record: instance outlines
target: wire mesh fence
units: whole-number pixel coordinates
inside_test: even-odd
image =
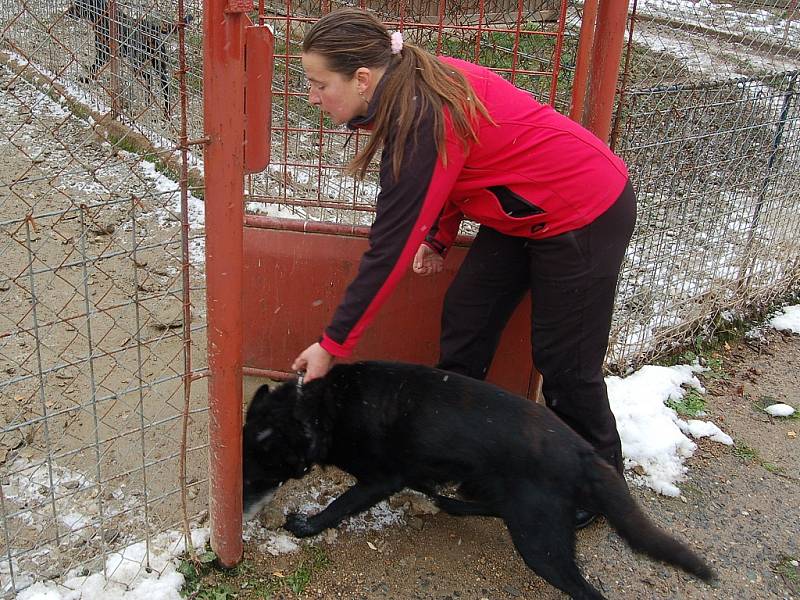
[[[109,24],[109,3],[104,0],[75,0],[73,4],[50,2],[3,2],[0,22],[3,38],[0,78],[0,416],[0,596],[9,598],[35,580],[100,571],[111,583],[132,565],[147,569],[149,545],[157,533],[182,528],[182,498],[186,494],[186,514],[196,518],[205,507],[205,381],[195,381],[205,366],[202,205],[187,186],[189,168],[177,169],[187,135],[180,90],[190,87],[175,74],[182,62],[175,29],[179,12],[173,3],[149,6],[115,3],[115,24]],[[145,559],[106,560],[138,541],[143,544]],[[199,94],[194,94],[193,128],[200,129]],[[183,440],[185,415],[192,421]],[[193,74],[199,79],[199,61]]]
[[[798,75],[800,64],[800,25],[795,1],[719,3],[639,0],[632,7],[612,144],[628,163],[639,194],[639,222],[619,286],[616,317],[608,363],[622,369],[742,318],[795,288],[800,278],[800,220],[797,215],[800,201]]]
[[[249,211],[255,213],[273,210],[276,204],[303,218],[340,223],[367,225],[371,223],[377,191],[377,164],[362,183],[343,176],[344,167],[363,145],[365,132],[351,133],[335,126],[307,101],[307,85],[300,62],[300,47],[305,26],[329,10],[352,3],[307,0],[299,3],[267,2],[261,9],[262,20],[275,30],[276,45],[273,120],[272,159],[267,172],[249,178]],[[478,61],[532,92],[543,102],[548,102],[568,111],[571,76],[570,69],[574,64],[578,30],[576,11],[567,12],[567,5],[553,0],[457,2],[427,2],[370,1],[362,4],[379,16],[391,30],[402,30],[405,40],[434,52]]]
[[[38,578],[57,577],[70,570],[102,570],[110,553],[180,525],[182,462],[186,462],[187,515],[198,516],[205,504],[205,342],[202,193],[198,174],[202,156],[202,108],[202,6],[200,0],[8,0],[0,4],[0,368],[0,588],[6,597]],[[620,284],[608,366],[622,370],[785,293],[800,280],[797,70],[800,66],[800,33],[796,1],[729,3],[636,0],[632,5],[612,143],[629,164],[640,199],[639,221]],[[252,17],[273,26],[276,41],[271,165],[246,181],[248,210],[340,223],[369,225],[378,189],[374,171],[362,182],[343,177],[343,168],[365,140],[333,126],[308,105],[299,52],[304,26],[339,3],[308,1],[263,3]],[[362,2],[408,39],[431,50],[484,63],[563,112],[568,111],[583,4],[542,1],[438,2]],[[186,452],[180,443],[187,405],[190,422]]]

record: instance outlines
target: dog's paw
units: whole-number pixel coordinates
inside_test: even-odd
[[[310,524],[308,516],[300,513],[291,513],[287,515],[286,521],[283,527],[298,538],[310,537],[320,532]]]

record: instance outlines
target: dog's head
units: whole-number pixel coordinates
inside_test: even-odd
[[[321,384],[313,382],[304,386],[302,396],[298,398],[296,383],[289,382],[272,389],[265,385],[258,389],[248,408],[243,431],[243,507],[246,520],[255,515],[263,506],[267,504],[278,487],[290,478],[300,478],[307,472],[314,462],[318,445],[317,432],[315,428],[316,418],[307,412],[308,405],[312,404]]]
[[[108,11],[107,0],[74,0],[69,7],[66,13],[68,17],[76,19],[84,19],[94,24],[98,23],[101,18]]]

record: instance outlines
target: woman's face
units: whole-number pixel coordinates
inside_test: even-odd
[[[320,54],[313,52],[301,54],[301,59],[305,74],[309,82],[309,102],[313,105],[317,106],[337,124],[343,124],[358,116],[366,115],[367,103],[365,96],[365,92],[369,86],[363,75],[362,71],[370,71],[363,68],[359,69],[354,76],[348,79],[342,74],[327,69],[327,60]]]

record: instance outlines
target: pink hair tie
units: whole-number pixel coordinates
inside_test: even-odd
[[[398,31],[391,33],[391,54],[399,54],[403,47],[404,42],[403,41],[402,33]]]

